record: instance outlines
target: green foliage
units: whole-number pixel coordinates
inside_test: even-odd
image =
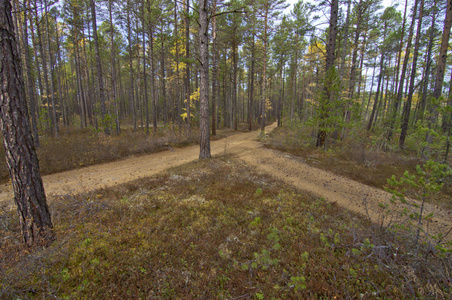
[[[444,250],[441,260],[432,257],[427,264],[410,256],[410,248],[389,234],[374,231],[366,220],[324,200],[309,196],[270,177],[262,175],[227,157],[185,165],[151,178],[142,179],[91,194],[72,195],[55,199],[51,203],[57,240],[47,248],[20,250],[20,228],[14,212],[0,210],[0,235],[6,237],[0,246],[0,298],[36,298],[101,299],[110,294],[123,299],[135,298],[190,298],[231,299],[243,296],[268,299],[333,298],[379,297],[384,298],[449,297],[452,292],[443,274],[450,272],[450,253]],[[261,194],[254,193],[260,187],[266,191]]]
[[[44,106],[41,106],[41,110],[40,108],[39,113],[38,129],[40,132],[44,132],[49,129],[48,127],[50,123],[50,117],[47,110]]]
[[[409,222],[400,228],[416,232],[414,240],[415,244],[417,245],[421,232],[425,234],[425,238],[428,240],[432,238],[439,239],[427,233],[425,224],[432,220],[433,213],[426,213],[424,210],[426,200],[434,194],[439,192],[444,186],[443,180],[452,175],[452,170],[448,165],[438,163],[432,160],[428,160],[422,167],[418,165],[416,168],[417,174],[412,176],[407,170],[398,181],[394,175],[388,180],[389,187],[385,189],[392,194],[391,203],[395,203],[398,201],[409,206],[400,213],[408,217]],[[414,201],[406,197],[408,191],[410,192],[410,196],[414,197]]]

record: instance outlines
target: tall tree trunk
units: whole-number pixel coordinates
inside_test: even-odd
[[[151,22],[149,25],[149,34],[150,40],[149,38],[150,48],[150,65],[151,79],[152,99],[153,121],[153,133],[156,134],[157,130],[157,97],[155,81],[155,64],[154,59],[155,61],[154,48],[154,39],[153,34],[154,26]]]
[[[261,124],[260,128],[262,133],[266,132],[265,131],[265,115],[266,111],[265,108],[267,93],[266,89],[267,83],[267,73],[266,75],[267,69],[267,59],[268,37],[268,19],[269,15],[270,5],[267,0],[265,5],[264,28],[263,44],[264,48],[263,49],[263,69],[262,80],[263,80],[262,84],[261,117]]]
[[[253,114],[252,115],[253,110],[253,106],[254,88],[254,77],[255,57],[255,36],[253,33],[252,37],[251,54],[251,64],[249,76],[250,76],[249,98],[248,113],[248,126],[250,131],[252,130],[252,126]]]
[[[39,59],[38,50],[39,46],[35,34],[33,18],[33,16],[31,12],[31,8],[30,7],[29,9],[29,15],[31,34],[34,52],[36,70],[37,74],[39,93],[41,101],[37,99],[36,100],[36,105],[37,103],[36,112],[38,117],[40,113],[40,102],[42,103],[42,95],[44,95],[44,90],[41,75],[40,77],[41,71],[41,66]],[[40,123],[41,118],[38,118],[38,126],[41,125],[41,121]],[[38,23],[37,19],[35,23]],[[31,6],[29,2],[29,7]]]
[[[33,137],[34,142],[36,147],[39,147],[40,143],[39,142],[39,137],[37,121],[37,102],[35,90],[34,85],[34,78],[33,74],[31,70],[31,59],[30,50],[28,46],[28,41],[29,39],[28,34],[27,15],[25,15],[24,20],[24,40],[26,48],[25,49],[25,62],[28,81],[28,91],[30,107],[31,122]],[[30,2],[31,1],[27,0],[27,7],[30,11]],[[30,12],[28,11],[25,13],[27,14]]]
[[[416,19],[417,11],[417,7],[420,0],[415,0],[412,19],[409,31],[409,34],[406,48],[405,53],[404,61],[402,67],[402,72],[400,76],[400,81],[399,83],[397,96],[394,102],[394,105],[389,127],[389,131],[387,136],[387,140],[390,141],[393,135],[393,132],[399,107],[403,97],[403,90],[404,82],[411,50],[413,32]]]
[[[111,58],[110,56],[111,62],[111,97],[113,101],[115,108],[116,115],[115,117],[116,129],[116,133],[119,135],[120,132],[119,123],[118,100],[116,78],[116,54],[114,40],[114,30],[112,16],[112,10],[113,0],[109,0],[108,5],[109,18],[110,34]]]
[[[46,197],[40,173],[38,160],[33,141],[28,116],[25,92],[19,54],[17,49],[11,12],[12,8],[9,0],[0,0],[0,49],[0,76],[2,84],[0,86],[0,105],[1,127],[6,155],[6,159],[14,192],[14,200],[18,208],[20,224],[25,243],[30,246],[43,241],[45,242],[53,238],[51,230],[53,226],[46,201]]]
[[[280,93],[277,108],[276,112],[277,116],[277,126],[280,127],[282,126],[282,110],[284,91],[284,80],[283,73],[284,69],[283,60],[283,56],[281,53],[280,61],[281,59],[280,76]]]
[[[132,47],[131,34],[132,36],[131,29],[130,10],[132,9],[131,5],[130,0],[127,0],[127,29],[128,37],[127,35],[128,41],[129,62],[130,82],[131,87],[131,91],[129,94],[129,99],[131,107],[132,120],[133,126],[133,131],[136,131],[137,127],[136,112],[134,94],[134,77],[133,66]]]
[[[107,115],[106,111],[105,98],[105,92],[103,82],[102,66],[101,61],[99,47],[98,37],[97,30],[96,13],[94,0],[90,0],[91,14],[92,18],[93,36],[94,37],[95,53],[97,70],[98,88],[98,92],[100,99],[101,114],[103,123],[106,119]],[[108,135],[110,134],[109,127],[104,125],[104,133]]]
[[[233,126],[234,130],[238,130],[238,122],[237,101],[237,68],[238,70],[237,61],[237,53],[238,47],[236,39],[236,34],[234,31],[234,36],[232,46],[233,73],[233,80],[232,85],[233,83],[232,92],[232,112]]]
[[[395,77],[395,87],[397,90],[398,85],[399,75],[400,64],[401,60],[403,45],[404,34],[405,34],[406,19],[408,7],[408,0],[405,0],[405,6],[402,25],[401,31],[401,35],[398,53],[397,60],[396,70]],[[415,14],[416,14],[415,10],[414,13]]]
[[[351,1],[352,0],[347,0],[348,2],[347,4],[346,21],[344,25],[343,47],[342,50],[341,57],[340,74],[340,78],[341,84],[343,81],[345,68],[345,64],[346,56],[348,49],[348,35],[350,19]],[[362,15],[358,15],[358,19],[356,35],[359,37],[359,31],[358,29],[360,25],[359,24],[359,19]],[[358,44],[355,36],[355,43],[353,47],[357,49],[358,48]]]
[[[52,125],[55,131],[55,136],[58,137],[59,135],[59,131],[58,122],[56,114],[56,107],[54,81],[53,82],[54,72],[54,62],[52,50],[50,40],[50,36],[49,15],[47,0],[45,0],[46,22],[47,42],[47,46],[49,54],[50,74],[50,87],[52,107],[51,122]],[[49,113],[50,115],[50,110]]]
[[[207,8],[208,10],[207,0],[199,0],[199,21],[200,25],[199,34],[199,41],[200,43],[199,48],[201,69],[200,80],[200,152],[199,159],[211,158],[210,145],[209,113],[208,88],[208,54],[208,23]]]
[[[40,23],[38,18],[37,9],[38,5],[37,4],[37,0],[35,0],[35,5],[36,9],[35,11],[36,25],[37,33],[39,44],[39,51],[40,51],[43,70],[45,88],[45,92],[47,104],[48,108],[49,108],[50,91],[48,75],[47,63],[46,52],[45,52],[42,40],[42,33]],[[52,124],[47,124],[48,127],[52,136],[53,136],[53,128]],[[48,109],[48,113],[50,117],[50,109]],[[49,120],[51,121],[51,119],[49,116]]]
[[[380,62],[380,73],[378,79],[377,91],[376,92],[375,99],[372,111],[367,126],[367,131],[370,131],[372,127],[373,121],[375,117],[377,111],[378,103],[379,93],[384,72],[383,70],[384,62],[384,51],[382,50]],[[370,94],[371,94],[372,89],[371,91],[370,89]],[[370,96],[369,97],[369,103],[370,101]]]
[[[215,136],[216,134],[216,126],[217,110],[216,106],[217,106],[218,74],[218,70],[217,35],[217,27],[216,18],[215,13],[216,15],[216,10],[217,0],[213,0],[213,8],[212,15],[213,13],[212,22],[212,54],[213,58],[212,75],[212,135]]]
[[[295,108],[296,104],[297,96],[297,84],[298,78],[297,80],[298,74],[298,58],[299,52],[297,48],[295,50],[294,57],[293,67],[292,86],[292,95],[291,102],[290,119],[291,125],[293,125]],[[295,35],[295,42],[296,48],[299,44],[298,39],[299,41],[299,36],[298,31]]]
[[[186,93],[186,97],[187,127],[187,132],[189,136],[191,132],[191,113],[190,108],[191,110],[190,103],[190,73],[189,52],[189,48],[190,44],[189,41],[190,35],[189,37],[190,32],[189,5],[189,0],[186,0],[185,21],[185,44],[186,74],[186,78],[185,85]]]
[[[338,0],[332,0],[331,3],[330,21],[328,38],[326,58],[325,73],[325,78],[327,78],[329,72],[334,68],[334,64],[336,43],[337,28],[338,12]],[[327,82],[325,82],[323,94],[323,104],[321,108],[320,122],[320,126],[317,138],[316,147],[324,147],[326,139],[326,132],[324,128],[325,124],[325,121],[328,117],[328,106],[331,99],[331,92]]]
[[[83,46],[84,73],[86,80],[86,84],[87,88],[85,100],[84,104],[87,117],[87,118],[92,126],[93,125],[92,114],[92,98],[94,93],[93,93],[92,89],[93,85],[91,83],[89,74],[88,63],[88,57],[86,48],[86,44],[84,41]],[[84,23],[82,23],[82,28],[84,28]],[[89,36],[90,29],[88,29],[88,34]],[[86,118],[85,117],[85,122],[87,122]],[[87,126],[87,123],[85,123],[85,126]],[[81,19],[84,20],[84,18]],[[58,80],[58,75],[57,78]]]
[[[404,144],[406,137],[410,115],[412,99],[415,87],[414,83],[416,75],[417,60],[419,51],[423,16],[424,4],[424,0],[421,0],[419,13],[418,24],[416,35],[413,57],[413,60],[409,87],[409,91],[406,103],[405,104],[403,118],[401,128],[401,132],[399,140],[399,146],[402,150],[404,148]]]
[[[179,60],[179,49],[178,28],[177,7],[177,0],[174,0],[174,6],[175,4],[174,13],[174,23],[175,31],[174,29],[175,35],[174,33],[175,37],[176,63],[176,97],[177,115],[179,132],[181,132],[182,125],[181,114],[182,106],[181,99],[180,95],[181,95],[180,81]]]
[[[143,51],[143,73],[144,95],[144,101],[143,105],[145,106],[144,112],[145,110],[146,128],[146,135],[149,135],[149,109],[147,83],[146,62],[146,42],[145,37],[146,33],[145,28],[145,12],[144,8],[145,6],[145,2],[146,1],[142,0],[142,36],[143,42],[142,40],[143,46],[142,45]]]
[[[434,91],[432,96],[437,99],[441,96],[442,92],[443,83],[445,74],[445,70],[447,57],[447,50],[449,43],[449,37],[451,29],[452,21],[452,0],[447,0],[446,15],[444,25],[442,39],[439,56],[438,57],[435,85]],[[428,131],[426,138],[426,142],[429,144],[423,152],[423,158],[425,159],[429,154],[430,150],[430,146],[433,141],[433,135]],[[429,127],[431,128],[436,122],[437,114],[432,111],[429,121]]]
[[[63,120],[63,127],[64,125],[64,121],[67,116],[66,117],[65,102],[66,102],[65,98],[67,98],[67,94],[64,93],[62,80],[65,76],[65,72],[62,68],[61,49],[61,45],[59,33],[57,28],[56,32],[57,50],[57,62],[59,71],[56,77],[57,77],[57,82],[58,92],[60,96],[59,98],[60,102],[60,108]]]
[[[167,125],[168,121],[167,96],[166,98],[166,87],[165,66],[165,55],[164,40],[163,23],[161,26],[161,53],[160,66],[161,86],[162,92],[163,112],[163,119],[164,125]]]

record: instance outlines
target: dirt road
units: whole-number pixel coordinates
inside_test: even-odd
[[[277,151],[265,148],[256,140],[257,132],[238,133],[223,140],[211,142],[212,155],[234,154],[246,164],[259,170],[291,184],[300,189],[324,197],[327,201],[334,202],[347,209],[370,217],[374,222],[378,222],[380,212],[379,203],[387,201],[391,196],[386,192],[328,172],[309,166],[303,162],[303,159]],[[197,159],[199,154],[199,146],[190,147],[141,156],[128,158],[114,162],[87,167],[79,169],[46,176],[43,177],[46,193],[50,196],[48,201],[52,201],[52,195],[58,195],[83,191],[90,191],[102,187],[106,187],[140,178],[154,175],[171,167],[178,166]],[[428,228],[434,233],[441,232],[446,233],[452,226],[452,212],[431,205],[427,205],[426,212],[434,212],[434,221]],[[12,203],[12,193],[10,185],[5,184],[0,187],[0,201],[6,201]],[[272,130],[276,124],[266,127],[267,131]]]

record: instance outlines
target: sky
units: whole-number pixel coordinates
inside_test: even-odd
[[[387,7],[393,5],[394,3],[398,3],[402,4],[398,6],[403,6],[404,3],[400,3],[405,1],[400,0],[383,0],[382,4],[383,4],[384,7]],[[287,13],[291,11],[293,4],[299,1],[300,0],[286,0],[286,2],[290,4],[286,11]],[[307,0],[307,2],[315,2],[312,0]]]

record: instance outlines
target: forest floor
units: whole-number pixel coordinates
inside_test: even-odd
[[[242,132],[211,143],[212,156],[231,155],[248,166],[260,172],[268,174],[286,182],[301,190],[306,191],[316,196],[322,197],[329,202],[334,203],[346,209],[368,217],[374,223],[384,225],[392,223],[398,218],[406,220],[407,216],[400,216],[397,212],[405,208],[400,204],[392,204],[391,209],[391,215],[381,208],[381,203],[388,203],[392,195],[384,191],[332,173],[307,165],[301,157],[271,149],[265,148],[259,140],[258,132]],[[167,151],[151,154],[132,157],[112,162],[44,176],[43,178],[46,192],[49,196],[49,201],[61,195],[92,191],[101,188],[110,187],[119,184],[154,175],[173,167],[179,166],[198,159],[199,151],[199,145],[182,148],[171,148]],[[452,226],[452,210],[437,205],[426,204],[424,214],[433,213],[433,218],[428,227],[429,233],[434,234],[447,232]],[[11,187],[9,183],[0,185],[0,202],[12,201],[12,194]],[[270,131],[276,127],[276,123],[266,127],[266,132]],[[450,240],[452,236],[448,236],[446,240]]]

